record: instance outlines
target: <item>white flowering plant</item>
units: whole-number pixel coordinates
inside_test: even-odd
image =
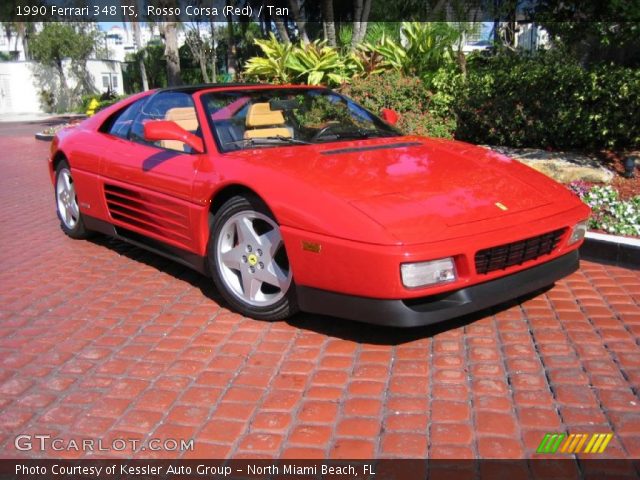
[[[568,187],[593,209],[589,227],[609,233],[640,237],[640,194],[626,200],[621,200],[617,191],[611,186],[589,186],[583,182],[572,182]]]

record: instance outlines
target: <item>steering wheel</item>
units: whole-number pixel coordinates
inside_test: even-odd
[[[336,129],[336,127],[340,127],[342,125],[339,123],[330,123],[330,124],[322,128],[316,133],[313,136],[309,141],[313,142],[324,136],[329,132]]]

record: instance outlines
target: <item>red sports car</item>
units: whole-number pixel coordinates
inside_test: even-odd
[[[300,86],[231,85],[227,84],[165,89],[135,95],[58,134],[52,144],[49,164],[62,230],[72,238],[85,238],[90,232],[101,232],[162,254],[209,276],[230,306],[245,315],[261,319],[281,319],[302,310],[373,323],[407,327],[433,323],[485,308],[545,287],[576,270],[590,209],[562,186],[518,162],[488,150],[456,141],[402,135],[392,126],[398,116],[385,109],[381,119],[349,99],[326,88]]]

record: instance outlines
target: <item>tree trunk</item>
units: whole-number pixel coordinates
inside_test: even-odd
[[[237,57],[236,46],[234,36],[234,30],[233,21],[231,16],[227,16],[228,36],[227,66],[227,73],[233,78],[235,78],[237,70]]]
[[[25,35],[22,39],[22,43],[25,59],[25,61],[29,61],[30,59],[28,36]]]
[[[56,62],[56,65],[60,79],[62,89],[67,90],[68,86],[67,87],[66,77],[64,73],[64,69],[63,62],[62,60]]]
[[[162,22],[162,29],[165,42],[165,52],[168,86],[178,86],[182,84],[177,35],[177,22]]]
[[[4,30],[4,32],[7,39],[7,44],[10,51],[10,49],[11,39],[13,35],[11,28],[11,27],[8,22],[3,24]]]
[[[138,66],[140,73],[143,91],[149,90],[149,86],[147,74],[143,56],[139,54],[141,49],[141,36],[140,25],[137,21],[133,23],[133,32],[134,46],[136,54],[138,58]]]
[[[363,8],[363,0],[355,0],[354,5],[354,16],[352,34],[351,45],[351,49],[354,50],[358,43],[358,39],[360,35],[361,23],[362,14]]]
[[[460,45],[457,52],[457,61],[462,75],[466,77],[467,71],[467,62],[466,57],[462,49],[462,45]]]
[[[210,21],[211,47],[212,58],[211,67],[211,77],[212,83],[217,83],[217,69],[216,65],[217,61],[217,49],[216,51],[217,43],[216,32],[215,27],[215,23],[212,21]]]
[[[360,0],[356,0],[354,6],[354,14],[353,31],[351,45],[351,49],[354,50],[362,41],[363,43],[366,34],[371,5],[371,0]]]
[[[210,83],[210,79],[208,73],[207,65],[206,60],[206,47],[201,44],[199,53],[198,58],[200,69],[205,83]]]
[[[260,20],[261,30],[264,38],[268,38],[272,30],[272,18],[270,14],[268,9],[263,9],[262,16],[261,14]]]
[[[289,2],[292,12],[300,37],[300,39],[304,45],[309,44],[309,38],[306,31],[305,20],[301,14],[299,5],[298,0],[289,0]]]
[[[371,6],[371,0],[365,0],[361,20],[361,22],[357,44],[359,44],[363,42],[365,38],[367,30],[368,24],[368,20],[370,12]]]
[[[516,45],[516,32],[515,11],[512,17],[510,14],[509,20],[506,25],[505,34],[505,42],[508,47],[515,49]]]
[[[323,31],[324,29],[325,36],[330,46],[337,46],[337,43],[334,17],[333,0],[323,0],[322,5]]]
[[[69,106],[69,98],[70,94],[69,89],[64,71],[63,59],[59,59],[56,63],[56,67],[60,80],[61,86],[58,98],[56,100],[56,111],[59,113],[67,111]]]
[[[290,43],[290,39],[283,20],[275,20],[276,30],[277,28],[278,35],[283,43]]]

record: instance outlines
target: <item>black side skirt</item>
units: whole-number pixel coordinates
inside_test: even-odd
[[[145,236],[122,227],[118,227],[108,222],[87,215],[83,215],[84,222],[87,229],[113,237],[165,257],[190,268],[206,276],[210,276],[206,258],[179,248],[164,243]]]

